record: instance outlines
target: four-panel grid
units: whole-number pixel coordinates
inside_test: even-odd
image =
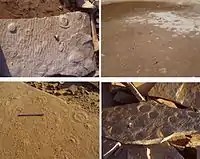
[[[200,159],[200,86],[198,78],[200,74],[199,67],[199,49],[198,43],[200,35],[200,2],[193,0],[154,0],[99,0],[25,0],[0,0],[0,159],[146,159]]]

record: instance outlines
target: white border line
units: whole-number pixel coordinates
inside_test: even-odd
[[[183,83],[200,82],[200,77],[104,77],[100,79],[100,82],[165,82],[172,83],[172,82],[174,83],[179,82]]]
[[[31,81],[38,82],[56,82],[60,81],[71,82],[99,82],[100,80],[99,78],[95,77],[1,77],[0,80],[0,82],[33,82]]]
[[[102,48],[101,44],[102,34],[101,35],[102,31],[102,26],[101,28],[102,22],[101,24],[102,20],[102,13],[101,15],[102,11],[101,0],[99,0],[99,77],[97,78],[99,83],[99,159],[102,159],[102,122],[101,118],[102,106],[102,85],[101,81],[102,77],[101,64],[101,53],[102,49],[100,48]]]
[[[102,110],[102,84],[100,81],[99,86],[99,159],[102,159],[102,123],[101,116],[102,112],[101,114]]]
[[[33,82],[31,81],[40,82],[56,82],[60,81],[73,82],[164,82],[173,83],[177,82],[186,83],[195,83],[200,82],[200,77],[0,77],[0,82]]]
[[[102,31],[101,28],[102,30],[101,24],[102,16],[101,12],[102,14],[101,10],[102,12],[101,0],[99,0],[99,4],[100,2],[99,7],[99,77],[103,77],[101,75],[101,54],[102,56],[101,52],[102,48],[101,50],[101,42],[102,40],[101,41],[102,37],[102,33],[101,35]]]

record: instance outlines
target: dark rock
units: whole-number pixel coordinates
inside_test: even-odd
[[[179,152],[173,147],[166,144],[159,144],[155,145],[151,145],[147,146],[139,145],[122,145],[121,150],[120,152],[115,155],[115,153],[108,157],[108,159],[148,159],[148,154],[151,158],[152,159],[183,159],[183,158]],[[110,150],[116,143],[116,142],[109,140],[103,138],[102,149],[103,154],[104,154]]]
[[[128,149],[128,159],[145,159],[149,158],[147,156],[149,155],[151,159],[183,159],[183,158],[175,148],[171,146],[169,146],[165,144],[159,144],[157,145],[151,145],[147,147],[148,146],[135,146],[135,145]]]
[[[136,145],[129,147],[129,149],[127,151],[127,159],[148,159],[147,156],[147,152],[146,154],[147,148],[144,146],[137,146]]]
[[[197,159],[200,159],[200,147],[196,147],[197,155]]]
[[[149,147],[151,156],[152,159],[184,159],[182,155],[181,157],[181,155],[174,147],[170,146],[169,146],[166,144],[160,144],[158,145],[152,145]]]
[[[191,131],[200,131],[200,113],[195,113],[195,112],[184,109],[171,108],[163,104],[158,104],[152,100],[147,102],[137,103],[124,105],[108,108],[103,108],[102,119],[103,133],[106,137],[116,141],[118,141],[124,144],[137,144],[148,145],[152,144],[159,143],[163,138],[173,134],[174,133],[186,132]],[[133,124],[133,127],[128,127],[129,122]]]
[[[135,96],[121,91],[118,91],[114,97],[114,99],[113,100],[121,104],[128,104],[133,103],[137,101],[138,101]]]
[[[102,107],[109,107],[113,105],[114,105],[113,96],[111,92],[112,88],[112,87],[111,83],[103,83],[102,86]]]

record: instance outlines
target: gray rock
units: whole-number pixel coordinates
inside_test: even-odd
[[[170,100],[178,102],[187,107],[191,107],[193,108],[200,109],[200,84],[198,83],[157,83],[151,90],[149,93],[149,95],[154,96],[165,98]]]
[[[102,128],[104,136],[110,139],[121,142],[123,144],[128,144],[149,145],[159,143],[166,137],[170,136],[174,133],[180,134],[181,133],[200,131],[200,113],[198,113],[184,109],[171,108],[163,104],[159,104],[153,101],[148,101],[146,102],[136,103],[117,106],[116,107],[106,108],[103,109],[102,118]],[[129,123],[132,123],[133,127],[128,127]]]
[[[51,76],[55,75],[76,76],[85,76],[92,72],[96,70],[96,62],[94,56],[93,46],[91,34],[90,22],[90,18],[88,14],[80,12],[74,12],[72,13],[67,13],[63,15],[50,17],[41,18],[23,19],[0,19],[0,45],[1,49],[0,54],[1,65],[0,76],[28,76],[26,77],[35,76],[35,77],[42,76]]]
[[[128,104],[136,102],[138,102],[138,101],[135,96],[129,94],[121,91],[118,91],[114,97],[114,99],[113,100],[121,104]]]

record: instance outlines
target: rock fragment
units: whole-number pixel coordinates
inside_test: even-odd
[[[3,68],[8,68],[8,72],[10,72],[10,76],[18,76],[31,77],[60,75],[69,76],[86,76],[90,73],[96,70],[96,61],[94,57],[94,53],[91,34],[90,22],[90,18],[87,13],[79,12],[74,12],[70,13],[67,13],[63,15],[42,18],[22,19],[0,19],[0,46],[2,51],[0,54],[1,58],[5,57],[4,64]],[[52,38],[56,35],[59,35],[59,42]],[[0,71],[0,76],[4,76],[6,72]],[[15,34],[11,34],[10,32],[14,32],[16,29],[16,25],[18,29],[19,28]]]
[[[151,96],[161,97],[170,100],[175,101],[187,107],[191,107],[193,108],[200,109],[200,84],[198,83],[156,83],[149,93],[150,97]]]
[[[171,108],[163,104],[158,104],[153,101],[144,102],[131,104],[130,104],[108,108],[104,108],[102,115],[102,119],[103,131],[106,137],[113,140],[121,142],[123,144],[129,144],[148,145],[162,143],[163,139],[174,134],[178,137],[184,133],[187,134],[196,133],[194,132],[200,131],[200,113],[196,113],[192,111],[188,111],[183,109]],[[133,123],[133,127],[129,128],[127,126],[129,122]]]

